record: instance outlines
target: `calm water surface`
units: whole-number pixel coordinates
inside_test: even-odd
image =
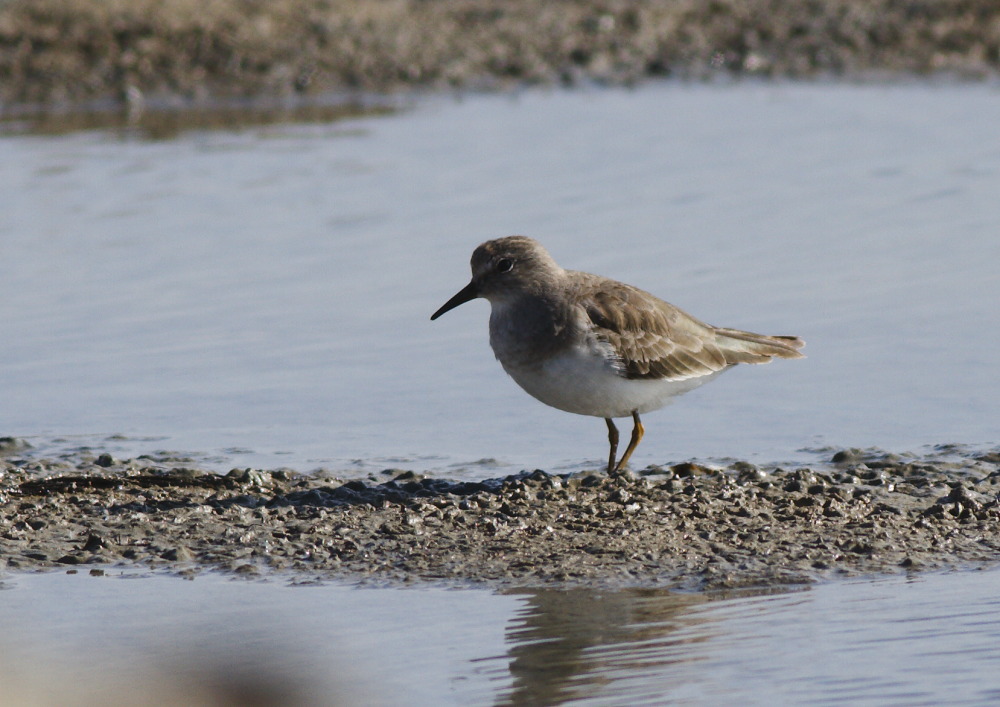
[[[723,599],[650,590],[520,590],[502,595],[483,590],[351,588],[336,585],[290,586],[202,575],[191,581],[159,576],[28,575],[8,580],[0,596],[0,622],[6,628],[0,646],[5,705],[12,685],[33,696],[57,694],[68,683],[76,695],[141,694],[157,674],[168,673],[167,686],[185,685],[215,670],[279,682],[290,679],[305,704],[431,705],[852,704],[992,704],[1000,698],[1000,571],[990,570],[824,584],[793,593]]]
[[[395,466],[446,474],[493,475],[527,468],[576,469],[601,465],[606,435],[601,421],[562,413],[535,402],[508,380],[487,347],[487,303],[473,302],[431,324],[429,314],[467,282],[470,250],[486,238],[520,232],[540,238],[564,266],[597,272],[641,286],[715,324],[805,337],[809,359],[735,370],[649,418],[634,464],[734,457],[769,462],[829,457],[803,449],[874,445],[900,452],[943,443],[993,445],[1000,436],[1000,377],[996,376],[1000,245],[1000,92],[991,87],[746,85],[721,87],[662,85],[631,91],[563,92],[429,100],[402,114],[318,125],[258,127],[241,131],[194,131],[168,141],[143,141],[100,132],[0,139],[0,318],[5,332],[0,343],[0,433],[27,437],[44,452],[87,444],[125,456],[166,449],[194,453],[221,469],[250,464],[359,473]]]
[[[427,317],[466,282],[472,247],[490,237],[519,232],[540,238],[564,266],[598,272],[644,287],[712,323],[806,338],[808,359],[734,371],[648,418],[635,465],[736,457],[766,462],[823,460],[837,447],[874,445],[903,453],[948,443],[994,448],[1000,438],[1000,309],[1000,92],[989,86],[811,86],[746,84],[722,87],[663,85],[640,89],[426,100],[404,114],[315,125],[190,132],[168,141],[144,141],[101,132],[0,139],[0,435],[26,436],[41,454],[87,446],[125,456],[175,449],[222,470],[237,465],[327,467],[348,476],[394,466],[453,476],[487,476],[541,466],[553,472],[598,466],[606,449],[603,423],[554,411],[532,400],[506,378],[487,346],[485,302],[470,303],[432,324]],[[719,600],[658,592],[389,590],[153,577],[13,576],[0,596],[6,669],[75,679],[98,663],[119,681],[114,665],[142,659],[181,670],[195,638],[218,658],[295,674],[321,694],[374,704],[941,703],[985,704],[1000,699],[1000,574],[987,571],[826,584],[798,593]]]

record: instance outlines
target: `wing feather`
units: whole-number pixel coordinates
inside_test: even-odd
[[[579,279],[579,299],[597,340],[610,345],[616,356],[616,362],[623,376],[630,379],[653,379],[682,380],[709,375],[730,365],[724,353],[717,345],[713,327],[697,320],[676,307],[634,287],[590,276]]]
[[[624,377],[631,379],[661,379],[677,381],[705,376],[739,363],[768,363],[774,358],[801,358],[802,339],[792,336],[769,336],[741,330],[715,327],[699,320],[677,307],[635,287],[582,272],[566,271],[584,325],[589,326],[592,336],[613,351],[615,365]]]

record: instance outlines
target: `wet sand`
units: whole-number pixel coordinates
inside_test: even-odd
[[[303,476],[287,470],[234,470],[225,476],[201,470],[169,457],[117,460],[106,454],[62,460],[17,459],[20,450],[7,444],[12,456],[0,463],[1,567],[16,571],[86,568],[96,574],[115,567],[149,567],[184,574],[217,569],[251,577],[277,573],[305,582],[329,578],[394,583],[422,580],[489,585],[606,586],[654,586],[699,590],[800,584],[837,576],[894,573],[993,563],[1000,559],[1000,453],[970,453],[923,459],[852,450],[839,451],[824,468],[764,468],[740,461],[718,470],[691,464],[648,468],[616,479],[597,472],[552,475],[540,470],[484,481],[455,481],[389,469],[369,479],[338,480],[324,471]]]
[[[995,76],[1000,65],[1000,5],[990,0],[943,2],[876,0],[865,4],[844,0],[802,3],[791,0],[716,1],[674,0],[556,2],[542,5],[524,0],[363,0],[356,2],[301,0],[217,0],[209,4],[147,0],[13,0],[0,4],[0,99],[4,111],[25,104],[71,110],[103,102],[137,108],[153,105],[173,107],[237,97],[280,101],[336,92],[388,92],[414,88],[485,89],[525,84],[630,83],[652,76],[703,78],[721,75],[781,77],[833,76],[854,78],[938,74],[967,77]]]

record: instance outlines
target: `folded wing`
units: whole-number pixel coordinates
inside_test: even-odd
[[[652,379],[683,380],[709,375],[737,363],[767,363],[774,357],[798,358],[803,356],[796,350],[805,344],[795,336],[768,336],[732,329],[714,327],[695,318],[678,308],[642,290],[620,283],[610,289],[605,282],[603,287],[590,286],[581,299],[585,314],[590,320],[593,335],[600,341],[609,344],[616,353],[616,364],[624,377],[631,379]],[[587,288],[589,283],[583,280],[580,287]]]

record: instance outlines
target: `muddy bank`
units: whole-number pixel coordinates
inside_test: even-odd
[[[901,458],[885,453],[844,451],[825,469],[767,469],[739,461],[722,470],[684,464],[668,468],[651,467],[619,479],[596,473],[552,475],[540,470],[488,481],[452,481],[388,469],[377,479],[340,481],[324,474],[300,475],[287,471],[235,470],[226,475],[204,472],[172,459],[115,460],[108,455],[57,461],[8,459],[0,463],[0,568],[17,571],[85,566],[92,572],[123,566],[143,566],[189,573],[212,568],[253,576],[280,570],[304,581],[326,577],[382,581],[442,580],[494,584],[568,585],[581,584],[673,586],[692,589],[784,584],[859,573],[891,573],[1000,561],[1000,453],[981,453],[950,460]]]
[[[319,0],[219,0],[209,3],[144,0],[7,0],[0,5],[0,102],[72,107],[99,100],[120,101],[134,107],[148,101],[187,102],[238,96],[275,98],[354,90],[382,92],[411,87],[491,88],[516,83],[571,84],[583,81],[630,83],[649,76],[705,77],[720,74],[801,77],[947,73],[965,76],[995,75],[1000,64],[1000,5],[990,0],[876,0],[866,3],[838,0],[804,3],[793,0],[641,0],[566,0],[542,4],[525,0]]]

